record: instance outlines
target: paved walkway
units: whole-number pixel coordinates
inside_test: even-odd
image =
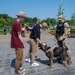
[[[30,63],[28,63],[24,62],[24,59],[29,49],[29,45],[28,43],[29,39],[28,35],[27,37],[22,38],[24,39],[25,46],[24,51],[24,56],[22,64],[22,68],[23,67],[27,69],[26,72],[26,74],[24,75],[75,75],[75,43],[74,45],[75,41],[75,38],[69,38],[70,48],[72,53],[72,57],[73,63],[72,65],[68,65],[67,67],[63,67],[63,65],[59,63],[58,63],[56,59],[54,59],[54,63],[53,68],[49,68],[49,66],[47,65],[49,62],[48,58],[46,57],[43,51],[39,50],[39,48],[36,49],[38,50],[36,56],[36,61],[41,65],[37,67],[32,67]],[[10,46],[10,34],[6,34],[8,35],[0,35],[0,75],[15,75],[14,71],[15,57],[15,53],[14,49],[11,49]],[[55,43],[53,39],[54,37],[54,36],[50,34],[45,31],[41,31],[41,35],[42,33],[41,38],[42,42],[46,42],[49,46],[57,46],[56,43],[56,41]]]

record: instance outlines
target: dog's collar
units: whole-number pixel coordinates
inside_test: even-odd
[[[50,49],[50,47],[46,47],[43,49],[45,52]]]

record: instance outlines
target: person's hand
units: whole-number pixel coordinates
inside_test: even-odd
[[[25,45],[23,43],[23,48],[25,48]]]
[[[32,29],[30,26],[29,29]]]
[[[56,38],[54,38],[54,41],[56,41]]]
[[[61,39],[63,38],[59,38],[59,41],[63,40]]]

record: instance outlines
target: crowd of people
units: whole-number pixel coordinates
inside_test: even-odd
[[[23,73],[24,72],[25,74],[25,69],[20,69],[20,63],[22,62],[23,56],[23,50],[25,46],[23,41],[23,37],[27,36],[25,34],[27,33],[24,33],[28,31],[26,30],[30,30],[30,47],[28,52],[25,58],[26,63],[27,62],[31,62],[32,64],[30,65],[35,66],[39,66],[39,62],[38,64],[35,60],[36,53],[37,51],[37,44],[41,44],[45,46],[47,44],[43,43],[42,42],[40,38],[41,33],[40,35],[40,29],[46,30],[45,29],[45,28],[47,25],[45,22],[41,24],[40,25],[40,21],[37,21],[35,25],[32,21],[30,25],[30,26],[26,28],[26,24],[22,25],[22,29],[20,25],[23,20],[27,17],[25,13],[24,12],[20,12],[16,15],[17,17],[17,19],[13,22],[12,27],[11,42],[11,48],[14,48],[15,50],[16,55],[15,64],[15,72],[16,74]],[[55,40],[57,40],[57,42],[58,46],[65,47],[67,47],[68,49],[67,54],[68,60],[68,64],[72,64],[71,55],[71,51],[70,53],[69,47],[67,33],[67,29],[68,31],[69,27],[68,23],[65,22],[64,17],[60,15],[58,18],[59,24],[57,26],[56,31]],[[32,60],[31,61],[30,56],[32,56]]]
[[[34,24],[32,21],[28,27],[26,24],[23,24],[21,28],[21,33],[22,37],[26,37],[27,34],[30,33],[33,28],[35,24]]]

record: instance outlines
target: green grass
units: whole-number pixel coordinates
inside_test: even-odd
[[[49,33],[53,35],[55,35],[55,30],[53,30],[49,29],[48,32]]]
[[[4,35],[4,31],[2,29],[0,32],[0,35]],[[11,30],[7,30],[6,33],[7,34],[11,32]]]
[[[69,32],[74,32],[75,34],[75,29],[73,29]]]

